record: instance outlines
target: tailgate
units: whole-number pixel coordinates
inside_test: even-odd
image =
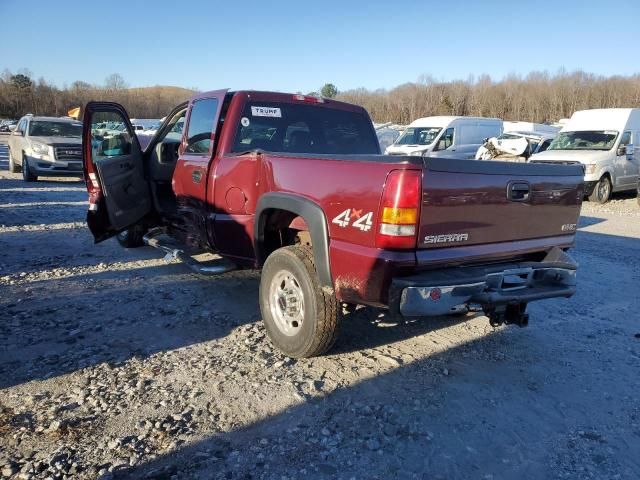
[[[575,234],[583,196],[583,171],[581,166],[553,165],[431,158],[426,157],[424,161],[423,192],[418,247],[423,249],[470,245],[478,245]]]

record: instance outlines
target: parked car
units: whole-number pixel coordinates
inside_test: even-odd
[[[10,127],[14,125],[16,125],[17,121],[15,120],[3,120],[1,121],[0,122],[0,132],[3,133],[9,132],[11,131]]]
[[[470,304],[482,307],[494,326],[504,323],[527,325],[527,302],[574,295],[576,265],[566,251],[573,243],[582,199],[582,168],[578,166],[555,166],[382,155],[369,115],[362,107],[327,99],[294,94],[224,90],[199,94],[172,111],[146,149],[141,149],[125,110],[119,104],[90,102],[85,108],[83,141],[92,141],[92,124],[107,117],[126,123],[128,136],[93,144],[84,160],[89,198],[88,225],[97,243],[115,235],[125,248],[150,244],[204,274],[221,274],[238,267],[261,268],[260,306],[269,339],[285,354],[296,358],[318,355],[330,349],[337,335],[342,303],[388,307],[393,314],[413,317],[465,312]],[[218,252],[225,260],[212,265],[198,263],[191,255],[202,251]],[[186,117],[182,135],[173,130]]]
[[[556,134],[549,134],[523,131],[519,132],[511,132],[505,132],[498,137],[493,137],[487,140],[478,150],[475,156],[476,159],[489,160],[518,161],[526,162],[532,155],[546,150],[549,146]]]
[[[412,155],[466,159],[473,159],[478,149],[483,143],[486,138],[499,136],[503,132],[502,121],[494,118],[470,117],[436,116],[417,119],[410,124],[399,138],[390,146],[386,149],[385,153],[391,155]]]
[[[576,111],[546,151],[534,155],[530,158],[530,162],[543,163],[583,164],[585,171],[585,194],[589,196],[589,200],[603,204],[608,201],[612,192],[634,190],[640,177],[640,109],[621,108]]]
[[[76,120],[53,117],[44,117],[28,115],[21,118],[8,140],[9,154],[9,171],[14,173],[22,171],[23,179],[28,182],[37,180],[39,176],[83,176],[81,142],[82,124]]]
[[[389,122],[382,124],[374,124],[374,126],[379,143],[381,151],[386,151],[386,148],[393,144],[398,138],[402,133],[406,127],[398,125],[396,125],[391,122]]]

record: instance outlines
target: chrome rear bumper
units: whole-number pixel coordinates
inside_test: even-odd
[[[559,248],[555,248],[540,262],[531,262],[516,264],[491,265],[483,267],[455,267],[448,269],[431,271],[408,277],[395,278],[391,283],[390,306],[404,316],[434,316],[457,312],[465,305],[477,305],[486,310],[511,304],[521,304],[543,299],[559,297],[570,297],[575,293],[577,264],[571,257]]]

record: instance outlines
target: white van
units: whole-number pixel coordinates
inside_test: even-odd
[[[591,201],[602,203],[608,201],[612,192],[636,189],[640,171],[640,109],[621,108],[576,111],[545,152],[531,156],[529,161],[537,163],[583,163],[585,170],[585,193]]]
[[[478,117],[434,116],[417,119],[410,124],[396,141],[385,150],[385,154],[396,155],[412,155],[459,158],[464,159],[473,159],[478,149],[487,138],[499,136],[503,130],[503,122],[499,119]]]

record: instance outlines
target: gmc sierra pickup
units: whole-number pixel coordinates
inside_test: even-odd
[[[294,94],[223,90],[200,94],[171,111],[146,148],[142,150],[125,110],[119,104],[92,102],[85,107],[83,129],[84,170],[89,197],[88,225],[97,242],[115,235],[125,248],[149,244],[181,259],[199,273],[220,274],[235,268],[262,268],[259,297],[262,316],[270,339],[282,352],[293,357],[306,357],[325,353],[336,339],[343,303],[385,307],[402,316],[434,316],[482,308],[493,326],[505,323],[527,325],[526,303],[553,297],[570,297],[575,291],[576,264],[565,251],[573,245],[583,194],[583,171],[579,165],[545,165],[381,155],[372,122],[364,108],[336,101]],[[199,264],[192,256],[201,251],[216,252],[223,258],[212,264]],[[97,128],[106,123],[122,126],[108,130]]]

